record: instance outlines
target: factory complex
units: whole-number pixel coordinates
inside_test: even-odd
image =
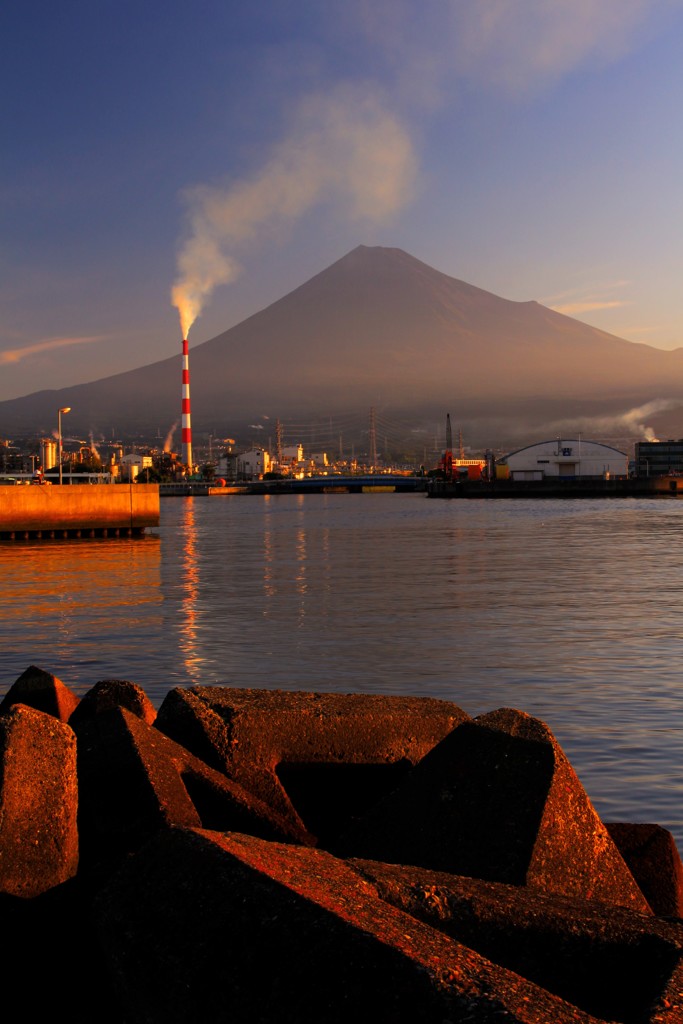
[[[139,482],[150,483],[201,481],[219,484],[285,478],[301,480],[310,477],[392,472],[419,475],[445,475],[452,479],[536,481],[551,479],[606,479],[659,476],[683,476],[683,439],[635,441],[634,456],[601,442],[577,438],[557,438],[528,445],[496,458],[490,450],[478,457],[466,457],[461,442],[458,458],[451,449],[449,436],[441,456],[420,464],[393,464],[378,456],[376,451],[335,458],[325,450],[307,451],[302,443],[286,445],[278,441],[276,449],[258,445],[237,449],[232,439],[212,440],[201,450],[203,460],[189,468],[176,453],[151,445],[137,444],[124,446],[121,442],[62,443],[54,439],[26,440],[17,444],[0,438],[0,482],[91,483]]]

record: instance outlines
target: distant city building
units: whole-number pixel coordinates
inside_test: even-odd
[[[637,476],[678,475],[683,475],[683,439],[678,440],[656,441],[641,441],[635,443],[635,470]]]
[[[512,452],[496,462],[496,477],[520,480],[539,480],[550,477],[559,478],[571,478],[584,477],[603,478],[621,476],[628,476],[628,456],[619,450],[597,442],[580,439],[556,439],[535,444]]]
[[[304,458],[304,449],[302,444],[295,444],[297,445],[282,446],[282,460],[288,462],[302,462]]]
[[[238,455],[237,462],[237,473],[238,477],[246,480],[257,479],[261,478],[264,474],[270,471],[271,465],[271,459],[269,453],[265,450],[261,448],[255,448]]]
[[[237,475],[237,465],[239,457],[237,453],[225,452],[217,458],[215,473],[216,477],[222,477],[233,481]]]
[[[154,467],[152,457],[135,453],[123,456],[120,462],[120,476],[122,480],[135,481],[140,473],[145,469]]]

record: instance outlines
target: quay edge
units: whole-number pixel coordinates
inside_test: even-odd
[[[540,480],[514,480],[507,479],[485,480],[460,480],[430,479],[427,489],[427,496],[431,498],[460,499],[512,499],[527,498],[531,499],[552,498],[557,499],[602,498],[667,497],[683,496],[683,477],[668,476],[617,478],[547,478]]]
[[[427,488],[427,479],[422,476],[407,476],[399,474],[370,474],[344,476],[338,475],[298,478],[264,479],[241,482],[235,485],[219,486],[204,482],[163,483],[159,485],[161,497],[176,496],[266,495],[291,494],[383,493],[399,493],[424,492]]]
[[[142,535],[146,528],[159,526],[159,487],[155,484],[92,484],[88,485],[24,486],[3,488],[0,503],[0,539],[5,540],[108,536],[129,536]]]

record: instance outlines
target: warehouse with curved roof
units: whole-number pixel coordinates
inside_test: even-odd
[[[607,478],[628,476],[628,455],[610,446],[598,442],[581,439],[565,439],[558,438],[531,445],[508,454],[496,462],[496,477],[520,480],[540,480],[546,478]]]

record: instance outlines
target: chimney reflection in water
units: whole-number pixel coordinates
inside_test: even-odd
[[[198,604],[200,573],[198,568],[195,512],[192,496],[182,499],[186,504],[180,527],[182,543],[181,564],[182,581],[181,586],[181,603],[179,625],[179,647],[187,673],[193,684],[199,684],[203,681],[201,677],[201,669],[205,659],[199,652],[200,648],[198,640]]]

